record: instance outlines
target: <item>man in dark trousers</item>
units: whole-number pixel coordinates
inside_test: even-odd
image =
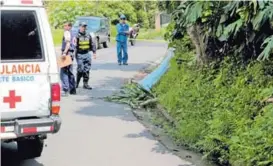
[[[94,60],[96,57],[96,47],[92,40],[92,39],[91,35],[86,32],[86,31],[87,24],[84,22],[81,23],[80,24],[80,28],[78,33],[75,39],[76,51],[76,58],[78,67],[77,68],[77,78],[76,87],[78,88],[81,79],[83,76],[83,88],[91,90],[93,88],[88,85],[90,69],[91,69],[91,60],[92,60],[90,51],[92,51],[94,56]]]
[[[76,94],[76,89],[75,78],[73,74],[73,64],[70,65],[62,68],[61,69],[61,73],[62,87],[66,97],[68,94],[69,93],[73,95]],[[73,54],[74,50],[72,44],[72,36],[71,32],[72,24],[70,23],[65,23],[64,26],[64,33],[62,42],[62,46],[61,50],[62,52],[62,56],[71,56],[71,57],[73,61]]]

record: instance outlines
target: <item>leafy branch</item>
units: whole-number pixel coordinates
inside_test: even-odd
[[[107,101],[125,104],[128,104],[131,108],[136,109],[145,108],[150,107],[148,108],[153,108],[155,107],[157,102],[157,98],[150,92],[141,87],[139,84],[135,83],[132,83],[125,85],[119,92],[111,96],[106,97],[105,100]]]

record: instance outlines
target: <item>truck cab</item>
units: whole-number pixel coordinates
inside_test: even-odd
[[[1,122],[1,132],[0,134],[1,142],[17,142],[19,156],[23,159],[28,159],[38,157],[41,155],[47,134],[53,134],[58,132],[61,126],[60,109],[61,92],[59,76],[59,70],[50,27],[45,9],[41,0],[0,0],[1,4],[1,45],[0,68],[0,100]]]

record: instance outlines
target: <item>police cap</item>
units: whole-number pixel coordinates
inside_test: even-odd
[[[126,19],[126,16],[122,14],[121,16],[120,14],[120,19]]]
[[[87,25],[87,23],[85,22],[81,22],[79,26],[81,26],[86,27]]]

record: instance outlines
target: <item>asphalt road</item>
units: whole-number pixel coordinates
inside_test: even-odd
[[[90,83],[94,89],[90,91],[82,89],[80,84],[77,96],[70,96],[62,99],[62,105],[61,115],[63,122],[60,132],[54,135],[50,135],[46,141],[46,145],[41,157],[34,160],[18,161],[16,158],[16,149],[15,145],[2,145],[2,155],[1,153],[2,166],[187,166],[189,163],[170,153],[157,141],[153,137],[137,119],[132,114],[127,106],[106,102],[98,98],[109,95],[120,88],[126,79],[130,78],[137,73],[137,71],[157,60],[165,54],[167,49],[167,45],[163,43],[148,43],[142,42],[133,47],[129,47],[129,66],[118,66],[116,60],[116,51],[115,47],[99,50],[97,59],[93,61]]]

